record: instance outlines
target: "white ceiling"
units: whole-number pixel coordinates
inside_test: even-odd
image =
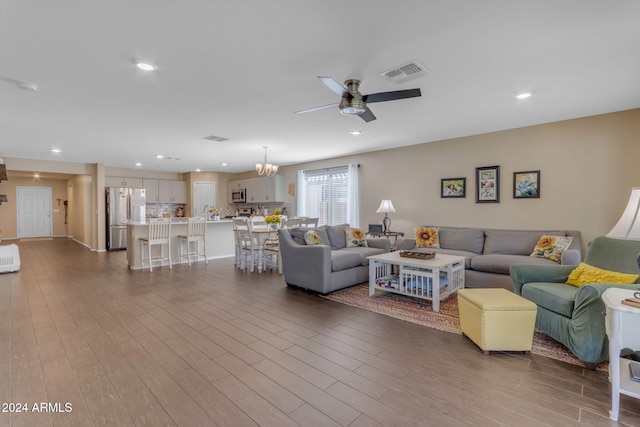
[[[138,160],[145,170],[184,172],[196,170],[238,172],[250,170],[263,158],[265,145],[269,147],[269,161],[283,165],[640,107],[640,0],[489,0],[307,1],[119,0],[97,1],[75,0],[7,0],[0,2],[0,78],[0,133],[0,156],[105,164],[110,167],[134,168]],[[338,97],[315,77],[330,76],[342,83],[346,78],[362,79],[362,94],[419,87],[423,97],[369,105],[378,119],[369,123],[331,109],[295,116],[294,111],[339,101]],[[431,75],[399,85],[385,80],[379,74],[414,59],[430,69]],[[151,61],[159,67],[151,74],[133,67],[134,58]],[[22,90],[6,79],[36,84],[38,91]],[[535,96],[521,102],[515,99],[516,93],[531,90]],[[213,142],[202,139],[209,134],[229,138],[226,142]],[[177,160],[156,160],[155,154],[181,158]],[[356,138],[348,132],[359,129],[364,133]],[[51,147],[63,150],[58,155],[50,152]]]

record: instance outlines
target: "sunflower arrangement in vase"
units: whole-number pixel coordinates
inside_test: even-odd
[[[271,228],[278,228],[280,224],[282,219],[279,215],[269,215],[265,217],[265,222],[271,226]]]
[[[209,212],[210,219],[215,221],[220,219],[220,210],[217,208],[210,208],[208,212]]]

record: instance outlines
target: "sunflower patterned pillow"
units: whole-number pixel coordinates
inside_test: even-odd
[[[308,245],[321,245],[325,244],[322,239],[318,232],[314,230],[310,230],[306,232],[305,231],[304,237],[305,243]]]
[[[367,243],[366,236],[364,231],[358,228],[345,228],[346,243],[346,247],[368,247]]]
[[[561,256],[564,251],[568,249],[574,237],[562,236],[558,236],[542,235],[530,256],[544,258],[559,263],[561,262]]]
[[[414,229],[415,233],[416,246],[420,247],[439,248],[439,240],[438,229],[434,227],[423,227]]]

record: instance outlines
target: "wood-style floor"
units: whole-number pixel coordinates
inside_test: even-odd
[[[72,425],[77,426],[317,426],[583,426],[640,425],[640,401],[622,396],[620,423],[609,420],[610,388],[606,375],[534,355],[500,353],[484,356],[466,337],[427,328],[343,305],[286,286],[276,271],[263,274],[237,272],[231,258],[186,266],[156,268],[153,273],[127,270],[125,252],[95,253],[68,239],[19,243],[22,266],[20,272],[0,275],[0,425],[18,426]]]

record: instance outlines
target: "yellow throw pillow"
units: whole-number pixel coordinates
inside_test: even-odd
[[[414,229],[415,233],[416,246],[421,247],[440,248],[439,241],[438,229],[434,227],[423,227]]]
[[[619,284],[634,284],[637,280],[639,276],[638,274],[627,274],[598,268],[581,262],[570,274],[566,282],[568,284],[579,287],[586,284],[598,283]]]
[[[558,263],[561,263],[561,256],[564,251],[568,249],[574,237],[562,236],[558,236],[542,235],[530,256],[545,258]]]
[[[357,228],[346,228],[345,231],[346,243],[346,247],[368,247],[367,243],[366,236],[365,232],[361,229]]]

